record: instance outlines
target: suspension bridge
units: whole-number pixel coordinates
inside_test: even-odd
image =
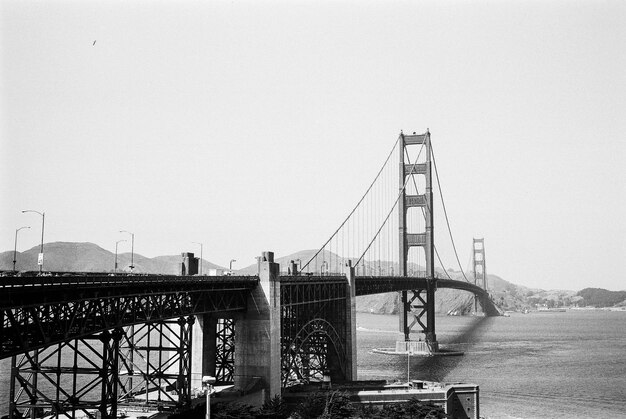
[[[422,134],[400,135],[369,187],[328,239],[308,261],[291,262],[287,267],[275,263],[273,252],[264,252],[258,259],[258,275],[250,276],[198,277],[188,258],[183,259],[185,276],[84,274],[28,275],[3,277],[0,284],[0,358],[11,358],[9,416],[37,418],[44,412],[58,416],[116,418],[121,405],[183,406],[189,404],[203,374],[215,376],[219,383],[232,383],[244,393],[262,389],[267,397],[281,393],[283,388],[322,379],[327,374],[334,380],[357,380],[355,297],[363,295],[400,292],[399,329],[404,338],[395,344],[398,351],[424,351],[434,355],[440,350],[436,332],[435,299],[438,287],[470,291],[486,316],[501,314],[489,297],[482,238],[473,242],[473,278],[458,280],[450,278],[435,246],[433,182],[435,178],[449,234],[452,240],[429,132]],[[442,275],[435,270],[435,258],[439,263]]]

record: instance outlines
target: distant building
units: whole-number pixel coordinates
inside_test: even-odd
[[[208,270],[208,276],[221,276],[225,275],[227,270],[218,268],[212,268]]]

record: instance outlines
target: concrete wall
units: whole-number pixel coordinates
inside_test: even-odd
[[[455,418],[466,419],[464,418],[475,419],[479,419],[479,386],[472,384],[453,384],[448,387],[446,409],[446,413],[451,415]]]

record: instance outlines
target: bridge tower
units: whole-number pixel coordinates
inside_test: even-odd
[[[400,197],[398,201],[399,211],[399,267],[401,276],[407,276],[407,261],[410,247],[420,247],[424,249],[426,264],[427,288],[401,292],[402,306],[400,317],[400,331],[404,333],[404,342],[398,342],[396,346],[397,350],[419,350],[413,344],[409,347],[411,329],[418,324],[424,334],[429,351],[438,351],[435,327],[435,302],[436,280],[434,273],[434,240],[432,179],[431,166],[431,147],[430,134],[427,130],[426,134],[414,135],[408,135],[400,134],[399,158],[400,164],[399,191]],[[407,210],[412,207],[422,208],[425,219],[425,232],[409,232],[407,226]],[[423,146],[426,157],[425,162],[405,163],[405,154],[408,146],[414,145]],[[415,180],[410,178],[417,175],[424,176],[425,180],[425,190],[423,194],[410,195],[406,194],[406,187],[409,182]],[[425,315],[427,321],[422,321]]]
[[[473,237],[472,255],[473,253],[473,270],[474,284],[482,287],[486,292],[488,287],[487,282],[487,278],[485,260],[485,255],[484,238],[477,239]],[[474,300],[475,304],[475,313],[478,309],[478,298],[475,296]]]

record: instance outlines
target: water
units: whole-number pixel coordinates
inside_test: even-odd
[[[462,357],[410,358],[410,378],[449,382],[471,382],[480,386],[480,402],[481,416],[491,418],[581,418],[598,417],[613,418],[626,417],[626,313],[594,311],[569,311],[564,313],[514,314],[510,317],[489,318],[437,317],[438,339],[449,348],[465,351]],[[374,348],[393,347],[397,338],[397,317],[358,313],[358,379],[406,380],[407,360],[405,356],[392,356],[373,353]],[[0,363],[0,416],[8,411],[9,361],[3,359]]]
[[[414,358],[410,361],[411,377],[443,382],[471,382],[480,386],[480,414],[488,418],[578,418],[601,417],[611,418],[626,417],[626,313],[593,311],[571,311],[563,313],[516,315],[505,317],[476,319],[456,317],[437,317],[438,341],[451,343],[446,347],[466,352],[462,357]],[[406,380],[408,359],[404,356],[391,356],[372,353],[372,348],[392,346],[397,336],[393,331],[397,321],[395,316],[358,314],[358,353],[359,379],[393,379]]]

